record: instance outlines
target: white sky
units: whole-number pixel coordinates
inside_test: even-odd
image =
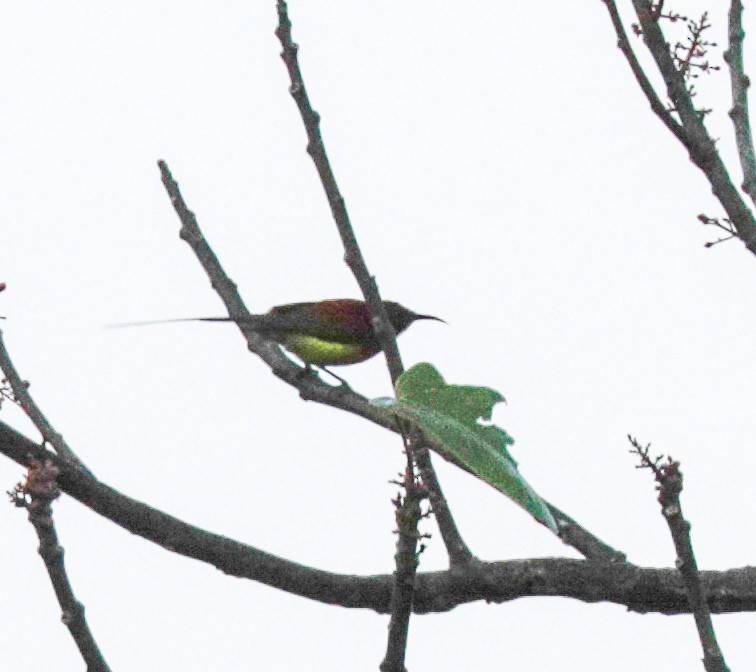
[[[719,232],[699,225],[696,214],[721,215],[708,186],[648,108],[623,61],[602,2],[553,3],[291,1],[290,10],[304,74],[364,254],[386,297],[446,319],[450,326],[419,322],[399,341],[406,364],[433,361],[449,382],[493,386],[508,398],[494,418],[517,439],[512,451],[525,477],[538,491],[643,566],[671,566],[675,556],[649,474],[636,470],[625,436],[629,433],[680,460],[686,478],[683,498],[701,568],[724,569],[754,563],[754,361],[756,260],[736,242],[703,249]],[[103,481],[178,517],[296,561],[337,572],[385,573],[393,570],[393,477],[404,465],[399,439],[359,419],[301,400],[250,356],[234,327],[196,324],[112,331],[102,325],[129,320],[223,314],[221,305],[185,243],[154,163],[166,159],[206,235],[253,311],[296,300],[358,296],[306,146],[276,39],[274,2],[138,2],[6,3],[0,14],[0,266],[2,327],[16,364],[57,429]],[[75,590],[112,670],[375,670],[384,654],[387,617],[322,605],[233,578],[134,537],[64,496],[54,510]],[[408,664],[410,672],[507,669],[538,671],[702,669],[692,618],[627,615],[623,607],[531,598],[504,605],[477,604],[411,620]],[[65,628],[23,511],[1,505],[0,666],[13,670],[33,659],[39,668],[74,672],[84,667]],[[436,458],[446,492],[466,541],[482,560],[577,555],[497,492]],[[754,668],[753,615],[716,617],[719,639],[732,670]],[[709,123],[728,159],[734,155],[725,72],[699,82],[701,104],[717,109]],[[357,390],[375,398],[391,393],[384,365],[377,359],[342,371]],[[443,569],[446,557],[433,523],[425,524],[433,535],[421,569]],[[17,464],[0,459],[0,484],[7,491],[23,476]],[[36,439],[27,421],[6,404],[0,417]],[[728,2],[710,8],[722,43]]]

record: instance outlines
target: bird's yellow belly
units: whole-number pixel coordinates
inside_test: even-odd
[[[281,344],[289,351],[307,363],[316,366],[324,366],[345,365],[360,362],[376,353],[371,349],[366,349],[357,344],[348,344],[328,341],[311,336],[297,335],[289,335],[281,339]]]

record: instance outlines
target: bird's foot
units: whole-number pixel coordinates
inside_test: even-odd
[[[348,390],[352,389],[346,380],[341,377],[333,372],[329,369],[321,365],[320,370],[328,374],[340,382],[340,387]]]
[[[323,366],[316,367],[305,362],[305,366],[300,371],[297,378],[313,377],[317,378],[323,382],[319,375],[321,371],[329,375],[339,381],[338,387],[346,391],[351,391],[352,389],[347,381],[329,369]]]

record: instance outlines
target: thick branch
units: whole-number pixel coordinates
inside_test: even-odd
[[[200,529],[133,499],[96,480],[91,474],[66,464],[56,456],[0,422],[0,452],[26,467],[31,457],[40,461],[51,460],[60,471],[57,482],[61,490],[99,514],[127,530],[176,553],[210,564],[230,575],[253,580],[319,602],[353,608],[363,608],[386,614],[390,609],[392,575],[365,576],[339,575],[294,563],[225,537]],[[567,597],[588,603],[607,602],[625,606],[632,611],[671,614],[691,613],[686,590],[676,569],[651,569],[634,567],[624,563],[608,563],[556,558],[488,563],[470,563],[440,572],[421,573],[417,575],[413,607],[415,614],[448,611],[462,604],[483,600],[499,603],[530,596],[554,596]],[[707,602],[713,613],[756,611],[756,568],[749,567],[721,572],[700,572]]]

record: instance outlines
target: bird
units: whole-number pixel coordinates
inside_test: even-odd
[[[364,301],[352,299],[328,299],[323,301],[294,303],[275,306],[266,313],[239,318],[227,317],[203,317],[170,319],[114,325],[119,327],[181,322],[234,322],[275,341],[303,361],[308,368],[312,366],[322,367],[351,365],[363,362],[378,354],[381,350],[372,322],[370,310]],[[397,335],[401,334],[416,320],[432,320],[444,322],[441,318],[416,313],[393,301],[383,301],[385,311]]]

